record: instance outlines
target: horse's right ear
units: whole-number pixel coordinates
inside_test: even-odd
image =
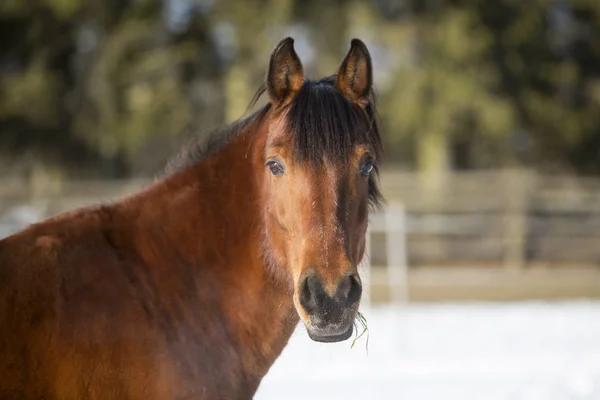
[[[304,81],[304,74],[301,62],[294,49],[294,39],[289,37],[284,39],[277,45],[272,54],[270,59],[269,68],[266,79],[266,88],[271,100],[274,105],[286,105],[300,89]]]

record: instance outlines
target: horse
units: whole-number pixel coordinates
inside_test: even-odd
[[[209,139],[186,145],[155,180],[139,191],[110,202],[76,209],[33,224],[0,241],[0,399],[252,399],[266,373],[281,353],[300,320],[311,339],[320,342],[340,342],[351,337],[363,289],[357,267],[364,256],[369,211],[383,200],[378,179],[383,151],[378,127],[369,51],[363,42],[353,38],[336,74],[317,80],[306,79],[291,37],[283,39],[271,53],[266,78],[251,102],[267,94],[266,104],[224,128],[211,133]]]

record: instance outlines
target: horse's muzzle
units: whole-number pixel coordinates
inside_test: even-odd
[[[308,315],[310,320],[305,322],[309,336],[313,340],[321,342],[339,342],[347,339],[353,334],[353,323],[357,313],[362,291],[362,287],[358,278],[353,275],[347,276],[340,280],[334,295],[330,296],[324,288],[322,283],[317,275],[311,274],[305,279],[300,288],[300,304]]]

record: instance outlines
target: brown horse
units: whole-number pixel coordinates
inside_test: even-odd
[[[212,135],[208,145],[193,145],[170,165],[165,175],[143,191],[116,203],[83,209],[46,220],[0,241],[0,399],[250,399],[301,319],[311,339],[330,343],[350,338],[362,291],[357,265],[363,257],[369,205],[378,203],[377,170],[382,151],[375,119],[370,55],[365,45],[355,38],[336,75],[317,81],[304,80],[303,67],[293,48],[293,39],[287,37],[273,51],[264,87],[255,99],[266,90],[270,101],[256,113]]]

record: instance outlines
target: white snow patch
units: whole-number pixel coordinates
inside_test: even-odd
[[[362,310],[368,321],[370,335],[368,353],[363,336],[351,350],[351,340],[335,344],[314,343],[308,338],[302,326],[298,327],[285,350],[264,379],[256,395],[255,400],[286,399],[362,399],[459,400],[576,400],[600,399],[600,302],[590,301],[560,302],[486,303],[411,305],[399,308],[379,307]]]

